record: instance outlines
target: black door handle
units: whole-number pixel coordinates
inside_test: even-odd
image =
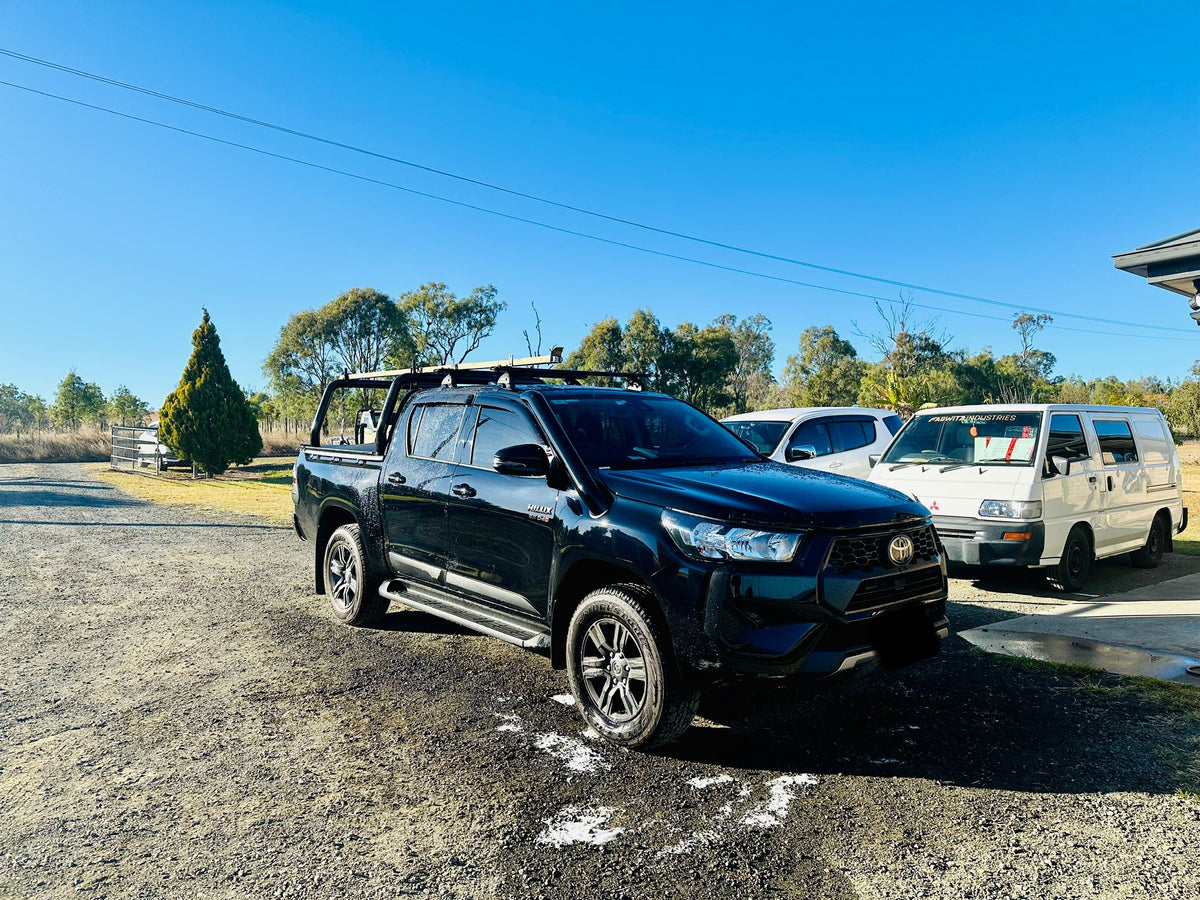
[[[391,472],[387,477],[388,481],[393,484],[402,484],[406,483],[406,478],[399,472]]]
[[[466,483],[462,483],[452,487],[452,493],[461,498],[468,498],[476,496],[476,490]]]
[[[1113,476],[1107,476],[1107,488],[1109,492],[1113,491]]]

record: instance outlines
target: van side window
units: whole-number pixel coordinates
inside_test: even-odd
[[[415,410],[409,422],[409,440],[410,456],[438,460],[452,461],[455,455],[457,438],[466,407],[460,404],[431,404],[422,406]]]
[[[822,422],[807,422],[802,424],[796,429],[789,443],[789,449],[795,447],[809,445],[815,448],[817,456],[827,455],[833,452],[831,441],[826,425]]]
[[[1094,424],[1099,440],[1103,463],[1109,465],[1136,462],[1138,457],[1132,434],[1128,423],[1124,421],[1115,421],[1095,420]]]
[[[1047,456],[1063,456],[1074,459],[1090,456],[1079,416],[1066,414],[1053,414],[1051,418],[1049,439],[1047,449]]]

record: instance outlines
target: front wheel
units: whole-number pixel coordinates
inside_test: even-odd
[[[378,595],[378,583],[367,575],[364,552],[358,525],[348,524],[340,527],[331,535],[325,549],[323,572],[326,593],[334,616],[344,624],[357,626],[371,624],[386,612],[388,601]]]
[[[664,638],[648,612],[649,600],[644,590],[629,584],[598,589],[587,596],[573,614],[568,632],[567,667],[572,692],[586,721],[604,738],[618,745],[634,748],[648,748],[677,739],[691,724],[699,703],[699,691],[685,683],[668,660]]]
[[[1064,592],[1077,592],[1084,586],[1090,574],[1092,559],[1091,544],[1086,531],[1081,526],[1075,526],[1069,533],[1061,554],[1059,562],[1049,570],[1048,577],[1052,585]]]
[[[1140,568],[1155,568],[1160,564],[1168,542],[1168,529],[1161,516],[1157,516],[1152,522],[1146,543],[1143,547],[1131,552],[1130,559],[1133,565]]]

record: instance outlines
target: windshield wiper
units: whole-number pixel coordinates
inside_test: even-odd
[[[923,465],[932,464],[940,462],[948,462],[957,464],[970,465],[970,463],[962,463],[962,461],[950,457],[942,456],[935,456],[933,457],[911,461],[906,461],[895,464],[889,467],[889,472],[902,468],[915,465]]]

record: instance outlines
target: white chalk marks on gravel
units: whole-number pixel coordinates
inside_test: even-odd
[[[546,843],[558,848],[571,844],[583,844],[602,845],[618,837],[626,829],[605,827],[616,810],[610,807],[585,807],[567,806],[555,816],[543,820],[546,827],[536,838],[537,843]]]
[[[741,780],[726,773],[688,778],[685,783],[692,793],[702,796],[699,805],[689,806],[692,826],[665,826],[669,836],[657,855],[690,853],[698,848],[719,845],[747,831],[782,827],[794,802],[819,782],[812,774],[783,775],[760,782]],[[603,845],[626,833],[636,833],[641,843],[651,839],[652,831],[664,829],[661,820],[639,824],[629,821],[626,812],[614,806],[571,804],[545,820],[535,842],[561,848],[570,845]],[[570,782],[581,776],[610,772],[616,755],[622,751],[597,740],[598,736],[584,731],[582,739],[551,732],[528,733],[520,715],[496,712],[498,730],[518,737],[562,764]],[[627,827],[616,827],[609,824],[614,816],[624,817]],[[555,702],[568,706],[566,694],[550,698]]]

